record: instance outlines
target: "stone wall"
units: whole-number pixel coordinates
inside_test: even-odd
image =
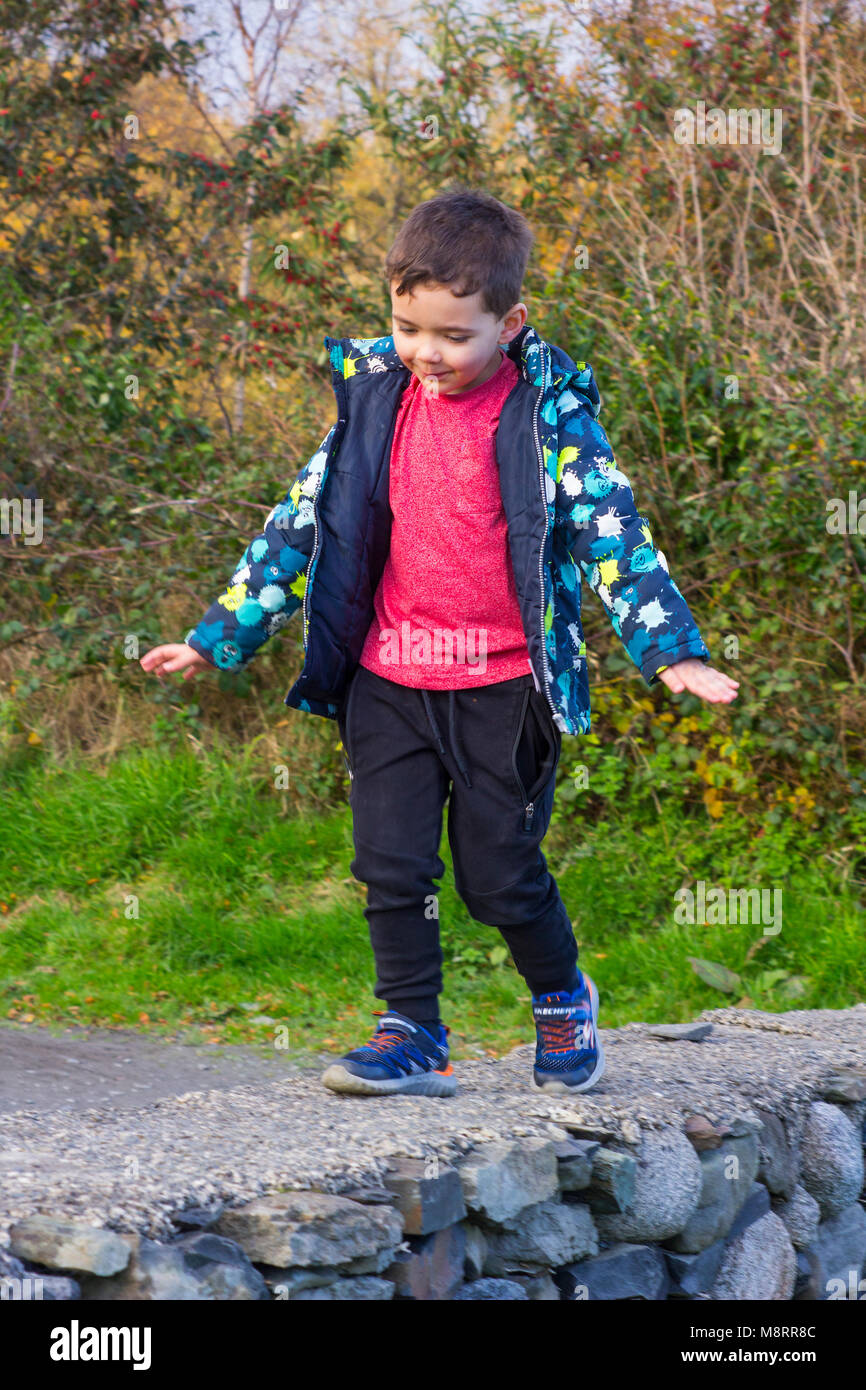
[[[866,1140],[866,1067],[847,1064],[826,1080],[820,1097],[784,1113],[755,1109],[755,1118],[717,1124],[699,1114],[664,1128],[616,1132],[566,1117],[548,1126],[549,1134],[479,1144],[456,1162],[394,1156],[384,1164],[380,1182],[337,1193],[310,1188],[272,1191],[244,1204],[173,1212],[176,1236],[165,1241],[34,1213],[11,1226],[8,1250],[0,1250],[3,1297],[56,1299],[537,1300],[581,1299],[814,1300],[866,1298],[866,1194],[864,1190],[864,1144]]]

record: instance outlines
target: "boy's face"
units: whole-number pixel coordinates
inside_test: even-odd
[[[416,285],[411,293],[396,295],[394,279],[390,286],[394,345],[403,364],[420,378],[430,393],[456,395],[489,379],[498,368],[501,360],[499,345],[508,343],[523,328],[527,315],[526,305],[518,302],[501,320],[480,309],[481,292],[462,298],[455,296],[446,285]]]

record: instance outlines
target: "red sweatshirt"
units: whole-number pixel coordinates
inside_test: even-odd
[[[529,654],[521,621],[495,455],[495,435],[503,403],[520,376],[516,366],[503,351],[499,369],[484,383],[456,396],[429,393],[414,375],[404,393],[397,413],[390,460],[389,500],[393,518],[389,554],[374,599],[375,614],[360,657],[360,664],[397,683],[420,688],[447,689],[491,684],[530,673]]]

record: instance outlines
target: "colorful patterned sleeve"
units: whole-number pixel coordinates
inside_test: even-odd
[[[693,657],[708,662],[711,658],[683,595],[670,575],[664,554],[655,548],[647,518],[638,512],[629,480],[617,467],[607,435],[597,419],[601,402],[590,366],[578,362],[579,376],[571,376],[557,396],[559,451],[555,508],[557,522],[564,530],[569,553],[604,606],[616,634],[649,687],[657,683],[660,672],[679,661]]]
[[[284,499],[275,505],[264,522],[264,530],[249,542],[227,587],[198,622],[182,640],[218,668],[234,671],[245,666],[264,642],[288,621],[303,602],[307,569],[314,538],[313,503],[322,475],[335,424],[291,485]]]

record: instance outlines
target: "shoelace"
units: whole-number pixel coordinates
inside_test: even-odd
[[[590,1024],[586,1031],[588,1045],[591,1046],[591,1016],[586,1008],[578,1007],[572,1015],[557,1019],[537,1019],[536,1024],[541,1034],[544,1052],[559,1053],[577,1051],[577,1030],[579,1024],[582,1031],[586,1024]],[[542,1003],[558,1002],[555,996],[542,996]]]
[[[421,1051],[408,1034],[396,1028],[377,1029],[368,1042],[364,1045],[364,1049],[382,1055],[396,1045],[405,1045],[410,1055],[414,1054],[415,1058],[423,1064],[428,1063],[430,1059]],[[375,1015],[385,1011],[373,1011]]]

